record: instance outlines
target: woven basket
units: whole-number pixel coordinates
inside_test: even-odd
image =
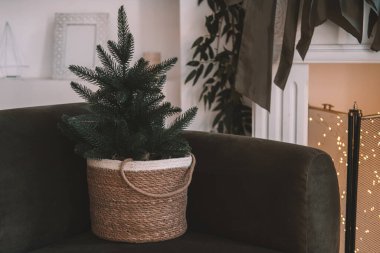
[[[153,161],[137,161],[127,160],[123,161],[109,160],[87,160],[87,172],[90,201],[91,227],[94,234],[101,238],[114,241],[121,241],[138,243],[168,240],[182,235],[187,229],[186,215],[187,197],[187,189],[190,184],[195,163],[195,159],[193,155],[188,157]]]

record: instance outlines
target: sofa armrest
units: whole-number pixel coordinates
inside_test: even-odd
[[[189,141],[197,161],[192,183],[189,190],[188,216],[190,229],[218,235],[251,243],[255,245],[273,249],[288,253],[337,253],[339,248],[339,229],[340,213],[338,184],[335,169],[330,157],[322,151],[303,146],[245,137],[195,132],[188,132],[184,135]]]
[[[64,136],[60,132],[57,127],[57,123],[60,119],[62,114],[79,114],[82,110],[78,104],[70,104],[68,105],[60,105],[6,110],[0,111],[0,253],[26,252],[89,229],[89,213],[86,177],[86,161],[73,153],[74,145]]]

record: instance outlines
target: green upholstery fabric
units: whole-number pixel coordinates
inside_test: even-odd
[[[173,240],[163,242],[138,244],[111,242],[99,239],[90,233],[86,233],[42,249],[30,252],[33,253],[195,253],[246,253],[280,253],[280,252],[262,248],[255,247],[251,245],[213,236],[212,235],[192,233],[188,233],[183,236]]]
[[[67,236],[88,230],[89,224],[88,200],[84,159],[73,154],[73,145],[57,130],[57,123],[62,113],[67,112],[78,113],[78,105],[63,106],[45,107],[19,109],[0,111],[0,253],[24,252],[54,242]]]
[[[85,161],[73,153],[73,144],[60,133],[56,125],[63,113],[74,115],[81,111],[80,105],[74,104],[0,111],[0,253],[47,252],[52,253],[95,252],[191,252],[312,253],[337,253],[339,239],[339,196],[336,174],[330,157],[321,151],[301,146],[246,137],[195,132],[185,132],[185,136],[189,141],[197,160],[193,181],[189,189],[188,214],[189,231],[183,237],[162,243],[148,244],[127,244],[107,242],[96,238],[89,233],[88,195],[86,182]]]
[[[339,244],[339,222],[340,218],[339,203],[339,194],[336,173],[330,157],[322,151],[302,146],[246,137],[190,132],[185,134],[190,143],[197,158],[197,165],[189,194],[189,202],[188,215],[191,219],[190,228],[195,231],[200,231],[226,237],[285,252],[294,253],[338,252]]]

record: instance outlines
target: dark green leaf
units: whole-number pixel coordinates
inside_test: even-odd
[[[193,42],[195,43],[193,43],[191,48],[193,48],[197,46],[202,42],[204,38],[203,37],[199,37],[198,39]]]
[[[214,64],[213,63],[209,63],[206,69],[203,77],[206,78],[211,72],[213,68]]]
[[[212,126],[215,127],[218,123],[219,125],[220,121],[224,116],[223,112],[219,112],[219,114],[218,112],[213,121],[213,122]]]
[[[207,0],[208,5],[210,9],[214,12],[216,12],[216,5],[215,1],[211,0]]]
[[[193,82],[193,84],[194,86],[197,82],[199,78],[202,74],[203,72],[204,66],[202,63],[198,68],[196,72],[196,74],[195,78]]]
[[[222,34],[223,35],[224,35],[231,29],[231,25],[230,24],[226,24],[223,29]]]
[[[202,60],[207,61],[209,58],[206,52],[204,51],[202,51],[201,54],[201,59],[204,59]]]
[[[192,66],[195,67],[199,65],[199,61],[191,61],[187,63],[188,66]]]
[[[200,102],[202,99],[202,98],[207,91],[208,91],[208,87],[206,86],[204,87],[203,88],[203,89],[200,95],[199,100]]]
[[[187,77],[185,81],[185,84],[194,78],[197,73],[197,70],[192,70],[188,76]]]
[[[204,107],[206,108],[206,107],[208,100],[208,94],[203,96]]]
[[[215,56],[213,48],[210,46],[208,46],[208,52],[210,59],[214,59]]]
[[[197,55],[201,53],[202,52],[202,48],[201,47],[197,47],[195,51],[194,50],[193,58],[194,60],[197,56]]]
[[[209,78],[204,84],[204,85],[214,83],[215,81],[215,79],[213,78]]]

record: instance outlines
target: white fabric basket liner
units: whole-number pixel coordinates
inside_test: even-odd
[[[190,167],[192,160],[192,156],[187,156],[189,157],[177,158],[167,159],[147,161],[133,161],[127,162],[124,166],[124,170],[129,171],[151,171],[167,169],[184,168]],[[103,159],[99,160],[91,159],[87,159],[87,165],[91,167],[101,168],[113,170],[120,170],[120,166],[122,161],[117,160]]]

